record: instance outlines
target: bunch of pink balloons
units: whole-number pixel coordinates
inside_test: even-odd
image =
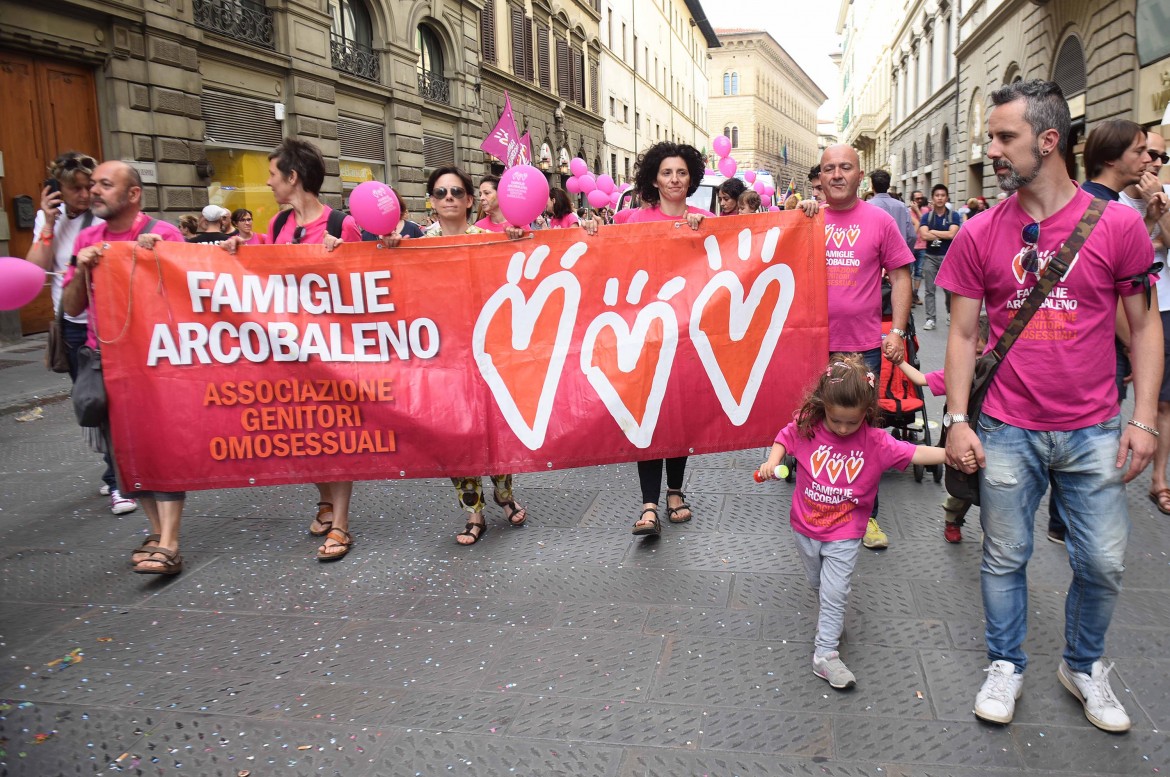
[[[732,147],[730,138],[724,135],[717,135],[712,140],[712,146],[719,159],[717,166],[718,171],[726,178],[733,178],[738,168],[738,164],[730,155]]]
[[[596,176],[591,173],[585,160],[575,156],[570,162],[570,171],[572,175],[565,183],[565,187],[569,194],[584,194],[591,207],[597,209],[608,207],[616,207],[622,192],[631,187],[628,183],[620,188],[610,175],[604,173]]]

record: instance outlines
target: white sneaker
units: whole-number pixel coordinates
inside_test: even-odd
[[[936,325],[934,318],[928,318],[925,322],[923,328],[928,331],[930,330],[934,330]]]
[[[1103,662],[1099,660],[1093,663],[1091,674],[1073,671],[1063,660],[1058,669],[1058,678],[1067,690],[1082,702],[1087,719],[1094,725],[1103,730],[1110,732],[1125,732],[1131,728],[1131,720],[1112,690],[1108,676],[1114,665],[1104,666]]]
[[[123,497],[117,489],[110,490],[111,504],[111,512],[116,515],[126,514],[135,511],[138,506],[135,500]]]
[[[103,483],[103,484],[99,489],[99,495],[106,496],[110,495],[110,489],[109,485]]]
[[[988,676],[976,698],[974,713],[980,719],[1005,725],[1013,720],[1015,703],[1022,693],[1022,674],[1015,671],[1015,665],[1005,659],[992,662],[986,671]]]
[[[845,689],[853,687],[856,683],[854,675],[841,660],[837,651],[833,651],[823,656],[818,656],[814,654],[812,663],[814,674],[819,677],[828,681],[831,687],[838,689]]]

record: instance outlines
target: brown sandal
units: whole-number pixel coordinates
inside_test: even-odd
[[[488,529],[485,518],[483,523],[478,523],[469,520],[466,524],[464,530],[456,535],[456,537],[468,536],[473,538],[471,543],[462,543],[457,540],[457,544],[468,547],[477,543],[487,532]],[[479,531],[472,531],[477,529]]]
[[[684,523],[689,521],[694,517],[690,506],[685,502],[685,494],[679,489],[667,489],[667,503],[668,505],[666,510],[668,519],[673,523]],[[682,500],[680,505],[673,508],[669,507],[669,500],[671,496],[675,496]],[[682,518],[677,517],[677,514],[684,510],[689,514]]]
[[[158,546],[161,536],[157,534],[150,534],[144,540],[141,545],[132,552],[130,562],[130,566],[135,566],[148,557]],[[143,558],[134,558],[140,554]],[[154,546],[149,544],[154,542]]]
[[[325,527],[321,530],[314,530],[312,523],[308,531],[313,536],[326,536],[333,527],[333,521],[323,521],[321,516],[332,513],[333,504],[329,502],[317,502],[318,511],[316,516],[313,520],[314,524]]]
[[[513,526],[520,526],[525,523],[527,516],[526,508],[519,505],[514,499],[505,501],[501,501],[498,496],[494,496],[495,503],[505,509],[508,522]]]
[[[632,534],[636,536],[657,536],[661,534],[661,525],[658,513],[656,508],[646,507],[642,511],[632,530]],[[643,517],[649,512],[652,516],[652,523],[641,525],[646,519]]]
[[[348,532],[339,528],[331,528],[326,535],[326,541],[331,539],[338,544],[331,548],[323,545],[317,552],[317,560],[322,561],[332,561],[341,559],[349,552],[354,541],[352,535]]]
[[[158,546],[153,549],[147,558],[135,565],[132,571],[139,574],[152,574],[172,576],[180,573],[183,568],[183,559],[176,549],[165,548]],[[155,558],[159,555],[163,558]]]

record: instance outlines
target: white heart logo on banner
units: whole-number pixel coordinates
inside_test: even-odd
[[[551,415],[556,392],[568,353],[579,305],[580,288],[577,280],[571,272],[557,272],[544,279],[528,299],[513,282],[502,286],[485,303],[476,322],[473,333],[473,352],[479,370],[490,389],[507,423],[523,444],[531,450],[537,450],[543,445]],[[510,349],[525,352],[532,344],[535,326],[549,298],[558,291],[564,291],[564,302],[549,352],[547,367],[541,380],[534,417],[526,419],[517,402],[517,397],[523,398],[523,392],[531,391],[533,387],[522,382],[512,386],[500,372],[485,346],[488,329],[498,311],[506,302],[512,304]]]
[[[690,320],[690,336],[725,413],[735,426],[742,426],[749,416],[764,375],[781,334],[794,297],[795,281],[791,268],[783,264],[768,267],[757,276],[746,299],[741,281],[733,271],[721,271],[710,279],[695,300]],[[719,346],[720,353],[752,347],[752,341],[759,337],[759,344],[755,354],[739,354],[739,358],[752,358],[752,365],[744,385],[739,388],[739,398],[729,384],[708,334],[701,327],[706,306],[721,288],[730,295],[730,308],[726,330],[719,329],[719,334],[726,334],[728,342]],[[772,283],[779,284],[779,294],[770,315],[765,315],[766,325],[754,320],[767,286]],[[744,341],[749,332],[757,337]]]
[[[591,322],[585,334],[581,348],[581,369],[627,438],[638,448],[650,447],[678,344],[678,325],[674,311],[667,302],[655,301],[640,310],[631,329],[617,312],[604,312]],[[663,330],[661,346],[648,391],[643,390],[641,396],[630,396],[629,399],[644,400],[644,411],[640,420],[635,417],[622,394],[646,385],[643,374],[633,374],[641,361],[650,327],[656,320],[661,321]],[[618,374],[609,375],[592,362],[597,339],[608,328],[616,341]]]

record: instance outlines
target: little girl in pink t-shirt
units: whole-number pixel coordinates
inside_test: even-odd
[[[812,667],[815,675],[827,680],[834,689],[854,687],[856,679],[839,657],[838,647],[853,573],[882,473],[889,468],[903,469],[910,464],[932,465],[944,463],[945,449],[896,440],[882,429],[870,425],[879,416],[875,378],[857,354],[834,354],[826,371],[806,397],[794,420],[779,432],[767,461],[759,469],[760,479],[775,478],[778,465],[787,453],[794,455],[798,465],[790,515],[796,545],[811,586],[819,593],[820,606]]]

